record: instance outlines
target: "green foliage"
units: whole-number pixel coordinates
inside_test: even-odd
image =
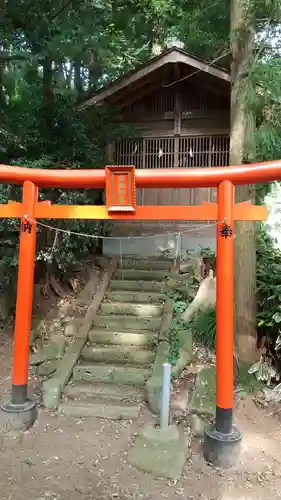
[[[184,294],[181,291],[171,292],[170,296],[173,300],[173,320],[168,333],[168,340],[170,344],[170,347],[168,361],[171,365],[175,365],[180,356],[179,350],[180,348],[180,341],[179,332],[183,330],[185,326],[181,318],[181,317],[187,306]]]
[[[264,381],[254,376],[250,368],[249,370],[249,365],[246,363],[240,362],[239,365],[239,371],[237,375],[236,384],[237,386],[248,394],[250,393],[250,394],[262,389],[264,386]]]
[[[216,341],[216,309],[212,307],[208,307],[198,312],[193,320],[191,321],[190,326],[196,340],[201,344],[210,349],[214,349]]]
[[[210,247],[201,247],[200,252],[201,253],[199,253],[202,258],[215,259],[216,255],[216,251],[212,248]]]
[[[281,81],[280,68],[281,58],[279,54],[272,54],[264,58],[255,58],[250,67],[244,85],[244,96],[247,112],[252,113],[256,119],[256,130],[251,135],[249,146],[248,156],[250,160],[261,161],[279,159],[281,156],[281,140],[280,136],[281,116]]]
[[[269,385],[273,379],[278,381],[280,377],[280,369],[278,360],[281,359],[281,341],[281,282],[280,278],[281,268],[281,252],[267,232],[264,225],[260,225],[256,234],[257,240],[256,244],[257,256],[257,310],[258,330],[259,338],[263,340],[264,347],[262,350],[260,360],[250,368],[249,373],[255,375],[256,379]]]
[[[168,288],[167,295],[173,302],[173,320],[168,332],[167,338],[170,345],[169,356],[168,362],[175,365],[180,356],[179,350],[181,345],[180,340],[180,332],[186,329],[186,326],[182,320],[182,316],[190,300],[189,293],[190,285],[194,284],[193,283],[193,275],[182,281],[178,287],[174,290]]]
[[[281,321],[281,282],[280,278],[281,274],[281,251],[273,245],[273,241],[266,231],[262,224],[257,232],[257,281],[258,327],[266,331],[268,336],[276,339],[276,333],[279,329]]]

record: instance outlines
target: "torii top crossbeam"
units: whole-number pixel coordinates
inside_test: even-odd
[[[265,182],[271,182],[281,178],[281,160],[269,162],[220,168],[215,167],[209,168],[183,169],[179,168],[169,169],[137,169],[135,173],[136,183],[136,187],[141,188],[183,188],[206,187],[215,187],[225,180],[231,181],[234,185],[251,184]],[[0,165],[0,183],[22,184],[28,180],[32,182],[39,187],[82,188],[104,188],[106,184],[106,175],[104,169],[78,170],[56,170],[34,169],[12,166]]]

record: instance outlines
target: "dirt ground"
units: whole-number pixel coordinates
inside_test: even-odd
[[[281,438],[280,434],[281,424],[278,420],[278,414],[271,415],[269,409],[259,409],[250,397],[239,404],[235,414],[237,424],[244,434],[241,462],[232,470],[220,471],[206,465],[202,457],[199,440],[193,442],[190,457],[186,464],[183,478],[175,484],[164,480],[156,480],[130,467],[126,461],[126,455],[140,426],[152,417],[144,407],[140,420],[132,422],[115,422],[98,419],[80,420],[58,416],[44,410],[39,410],[39,418],[35,426],[20,437],[0,437],[1,455],[0,500],[108,500],[112,499],[153,500],[167,499],[220,500],[273,500],[281,498]],[[10,374],[11,370],[12,336],[5,334],[0,339],[0,392],[1,396],[10,389],[11,383]]]

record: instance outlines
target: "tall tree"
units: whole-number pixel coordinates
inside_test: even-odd
[[[254,161],[261,159],[270,159],[277,155],[275,149],[277,144],[273,130],[272,122],[269,127],[268,115],[265,111],[269,108],[271,112],[277,106],[272,104],[272,100],[277,98],[272,89],[276,86],[270,82],[271,95],[269,91],[267,82],[277,75],[271,71],[277,67],[272,58],[272,46],[269,47],[268,41],[275,32],[280,18],[280,3],[275,1],[262,3],[257,0],[231,0],[230,19],[230,45],[232,57],[231,72],[232,85],[231,92],[230,162],[231,166]],[[256,300],[256,271],[255,224],[250,222],[238,222],[236,226],[235,253],[235,338],[239,359],[248,362],[254,361],[258,355],[256,347],[257,339]],[[236,202],[247,201],[256,202],[256,190],[254,185],[238,186],[235,191]],[[267,154],[261,158],[260,152],[267,149]],[[264,106],[261,120],[260,106]],[[276,117],[276,110],[272,115]]]
[[[254,12],[252,0],[231,0],[231,31],[230,40],[232,57],[231,72],[231,113],[230,136],[230,165],[236,165],[241,164],[246,160],[247,142],[250,132],[253,131],[254,117],[246,112],[244,97],[244,87],[248,72],[254,56],[255,26]],[[236,224],[235,255],[235,338],[239,360],[250,362],[255,361],[257,340],[256,333],[256,256],[254,222],[240,222]],[[249,200],[255,202],[255,187],[251,185],[236,186],[235,193],[236,203]]]

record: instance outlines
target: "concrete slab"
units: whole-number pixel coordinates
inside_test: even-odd
[[[198,373],[189,406],[189,410],[196,413],[209,415],[213,416],[215,414],[216,406],[216,367],[210,367],[208,368],[204,368]]]
[[[180,433],[176,426],[171,426],[167,431],[163,431],[150,425],[146,425],[139,434],[134,445],[128,454],[128,462],[136,468],[148,473],[157,478],[164,478],[172,480],[179,480],[183,470],[185,462],[189,454],[189,436]]]

